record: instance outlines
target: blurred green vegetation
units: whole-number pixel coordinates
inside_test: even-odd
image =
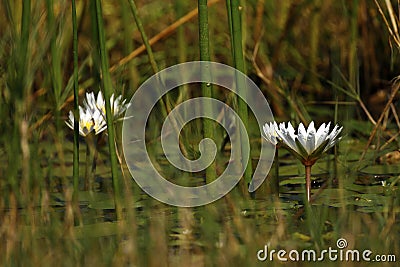
[[[312,175],[316,200],[308,210],[303,205],[304,185],[304,170],[289,154],[279,150],[280,196],[272,197],[269,179],[251,198],[238,188],[214,203],[198,208],[177,208],[162,204],[150,198],[135,184],[122,160],[118,174],[121,191],[122,218],[117,219],[115,210],[108,137],[104,134],[98,138],[95,176],[95,188],[91,191],[83,191],[83,176],[85,165],[85,141],[80,139],[80,174],[82,179],[77,206],[73,201],[73,132],[63,123],[73,106],[73,72],[71,2],[66,0],[2,0],[0,6],[0,164],[0,266],[167,266],[257,266],[261,264],[282,265],[279,261],[261,263],[257,259],[257,251],[268,245],[274,249],[325,249],[329,246],[336,248],[337,238],[345,238],[353,249],[370,249],[375,253],[400,255],[399,229],[399,159],[400,139],[399,47],[399,7],[396,1],[370,0],[339,1],[329,0],[242,1],[240,6],[244,70],[266,95],[277,121],[310,122],[334,121],[344,126],[345,136],[337,148],[314,166]],[[141,0],[135,1],[143,28],[151,46],[151,52],[143,44],[143,32],[139,32],[128,1],[120,0],[102,1],[107,53],[114,93],[130,98],[138,87],[156,71],[178,63],[200,59],[196,1],[155,1]],[[85,92],[99,91],[101,87],[101,60],[94,1],[76,1],[78,22],[79,92],[82,99]],[[226,1],[208,1],[210,60],[235,66]],[[182,133],[183,144],[189,157],[196,158],[198,141],[202,138],[202,124],[194,120]],[[158,142],[159,132],[147,133],[150,151],[161,172],[172,175],[177,173],[165,159]],[[187,86],[169,94],[162,108],[168,111],[185,100],[200,94],[200,87]],[[257,126],[250,115],[249,123],[252,163],[257,164],[260,137]],[[229,143],[216,158],[216,172],[221,174],[229,158]],[[204,173],[197,174],[197,178],[180,173],[177,183],[197,185],[204,181]],[[235,100],[222,89],[216,89],[213,96],[235,106]],[[121,122],[115,125],[117,155],[121,156]],[[329,266],[346,265],[361,266],[365,263],[323,262]],[[217,127],[215,139],[222,145],[224,137],[223,131]],[[153,113],[149,123],[161,125],[160,117]]]

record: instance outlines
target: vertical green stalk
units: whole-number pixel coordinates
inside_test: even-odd
[[[97,145],[99,141],[100,135],[95,135],[91,133],[85,137],[87,146],[86,155],[85,177],[84,184],[84,190],[92,192],[94,187],[95,176],[95,172],[98,154],[98,152]]]
[[[230,9],[232,23],[231,28],[232,30],[231,35],[233,47],[232,46],[233,51],[235,66],[236,69],[244,73],[245,73],[245,65],[243,51],[242,40],[241,21],[241,17],[239,0],[230,0]],[[248,129],[248,112],[247,105],[243,99],[238,96],[238,113],[246,129]],[[247,165],[245,171],[244,176],[246,184],[249,184],[251,182],[252,172],[251,158],[246,159],[242,158],[242,164],[245,165],[247,160]],[[236,83],[237,91],[242,90],[242,94],[245,95],[246,94],[245,81],[241,78],[237,78]],[[244,139],[244,134],[242,131],[240,134],[240,140]],[[246,148],[242,148],[242,152]]]
[[[110,157],[112,178],[114,191],[114,197],[116,212],[117,220],[122,220],[122,212],[120,190],[118,176],[118,166],[115,143],[115,138],[113,120],[113,115],[111,111],[111,105],[110,100],[112,89],[112,83],[109,71],[109,66],[105,44],[105,35],[103,19],[102,15],[102,11],[101,0],[95,0],[96,13],[98,30],[101,63],[102,83],[105,101],[106,119],[107,126],[108,132],[108,138]]]
[[[24,0],[22,6],[21,29],[21,36],[19,42],[19,49],[17,57],[17,78],[16,82],[18,83],[18,87],[20,95],[19,94],[19,99],[23,98],[27,92],[26,88],[27,84],[26,76],[27,70],[27,65],[28,45],[30,33],[31,13],[31,0]]]
[[[150,63],[155,74],[156,73],[158,72],[158,67],[156,63],[155,58],[146,34],[145,33],[143,25],[141,20],[138,14],[138,11],[134,0],[129,0],[129,2],[131,9],[133,15],[137,26],[142,38],[144,44],[146,48]]]
[[[230,37],[232,52],[232,57],[234,60],[234,49],[233,51],[234,45],[233,40],[232,36],[233,36],[232,18],[232,14],[231,9],[232,11],[231,4],[231,0],[226,0],[227,15],[229,27],[231,38]]]
[[[339,145],[335,145],[334,148],[334,178],[333,183],[336,184],[337,184],[338,170],[338,153],[337,146]],[[334,125],[336,125],[338,121],[338,110],[339,106],[338,101],[338,97],[337,90],[334,91],[335,98],[334,115]]]
[[[179,26],[177,30],[177,39],[178,55],[178,59],[180,63],[181,63],[186,61],[187,53],[187,45],[185,39],[184,27],[183,26]],[[175,6],[176,14],[178,18],[182,17],[184,15],[183,4],[187,2],[184,0],[179,0],[175,2]]]
[[[128,7],[129,3],[125,0],[119,0],[119,3],[123,28],[123,55],[124,57],[130,54],[134,50],[134,46],[131,38],[132,34],[132,30],[130,26],[131,24],[131,18],[130,11]],[[139,86],[140,74],[139,74],[134,62],[130,60],[126,66],[128,72],[128,76],[129,86],[126,88],[138,88]],[[121,92],[121,95],[126,95],[124,87]]]
[[[92,191],[92,182],[93,180],[91,174],[91,167],[93,162],[93,158],[94,152],[93,154],[92,140],[93,138],[90,133],[86,138],[86,151],[85,168],[84,187],[83,191]]]
[[[320,91],[321,89],[321,85],[318,78],[317,73],[318,72],[317,67],[317,63],[319,50],[320,26],[320,21],[321,15],[320,17],[321,12],[319,11],[321,7],[320,4],[320,0],[316,1],[315,0],[315,4],[314,8],[315,10],[312,14],[310,32],[310,53],[309,60],[311,75],[311,84],[316,90]]]
[[[198,10],[199,32],[199,39],[200,61],[210,61],[209,44],[208,12],[207,0],[198,0]],[[204,119],[203,121],[204,137],[214,139],[214,129],[212,121],[208,119]],[[206,182],[209,183],[216,179],[216,164],[215,159],[206,170]],[[201,83],[201,88],[203,97],[212,98],[212,90],[213,86],[209,83]],[[204,113],[212,115],[212,107],[210,102],[206,102],[204,106]],[[200,75],[206,75],[204,72]]]
[[[46,0],[47,10],[48,15],[47,18],[47,25],[49,32],[51,32],[50,48],[51,56],[51,64],[50,69],[52,81],[52,85],[56,104],[56,111],[59,115],[59,109],[61,104],[60,101],[62,86],[61,60],[61,53],[62,55],[61,47],[57,46],[57,31],[55,31],[55,27],[54,8],[53,10],[54,4],[54,0]],[[57,120],[56,122],[58,125],[59,123]],[[56,119],[59,120],[58,116]]]
[[[101,74],[100,73],[100,67],[98,67],[102,64],[100,62],[99,49],[100,51],[99,44],[99,38],[97,21],[96,8],[96,1],[92,0],[93,1],[89,1],[90,22],[91,28],[90,27],[91,34],[91,38],[92,50],[91,54],[93,63],[93,67],[91,75],[93,79],[94,77],[94,82],[93,87],[96,88],[100,87]]]
[[[142,22],[140,18],[139,13],[134,0],[129,0],[130,7],[139,31],[141,34],[142,39],[148,55],[150,63],[152,67],[154,73],[157,74],[159,70],[155,60],[154,53],[153,55],[152,49],[147,36],[144,29]],[[169,102],[168,93],[165,97],[165,102],[163,98],[160,98],[160,106],[162,114],[163,117],[166,118],[168,114],[168,111],[171,110]],[[188,154],[185,147],[183,142],[180,139],[179,144],[179,145],[184,155],[188,155]],[[159,80],[158,80],[160,87],[163,86],[163,81]],[[174,121],[175,129],[177,129],[176,124]]]
[[[331,73],[330,74],[332,78],[332,87],[329,89],[333,90],[333,94],[335,99],[334,114],[334,124],[336,124],[339,118],[338,115],[338,111],[339,105],[338,103],[339,99],[338,90],[336,90],[336,87],[341,87],[342,85],[342,77],[338,67],[336,67],[340,65],[341,54],[340,49],[340,47],[332,42],[330,49],[330,56],[332,63]],[[334,178],[334,183],[338,182],[336,175]],[[335,148],[336,150],[336,145]]]
[[[74,191],[73,196],[74,202],[78,202],[79,180],[79,118],[79,106],[78,99],[79,95],[78,66],[78,39],[76,9],[76,4],[75,0],[72,0],[72,14],[73,36],[73,68],[74,90],[74,134],[73,157],[73,185]]]
[[[16,90],[18,94],[16,99],[15,121],[14,126],[20,135],[13,135],[15,139],[18,136],[19,149],[12,152],[20,151],[21,155],[22,179],[21,183],[19,185],[21,192],[21,196],[20,200],[26,205],[29,207],[26,219],[29,223],[30,219],[29,216],[31,211],[30,207],[30,181],[29,154],[29,149],[27,131],[27,119],[30,107],[29,85],[28,74],[29,69],[28,54],[30,34],[31,14],[31,0],[24,0],[22,3],[21,34],[18,45],[19,45],[18,55],[14,55],[17,57],[16,81],[17,85]]]
[[[357,52],[358,30],[358,9],[359,7],[358,0],[356,0],[352,1],[350,24],[351,35],[350,38],[350,46],[348,59],[349,61],[349,80],[353,88],[355,88],[359,89],[357,86],[357,72],[358,68],[357,59]]]
[[[272,177],[271,182],[271,192],[272,194],[276,194],[276,196],[279,196],[279,159],[279,150],[277,146],[276,145],[275,152],[275,159],[274,157],[275,163],[274,169],[275,175]]]
[[[134,16],[135,22],[137,26],[140,33],[149,58],[150,63],[155,74],[159,71],[152,49],[146,34],[141,20],[135,3],[134,0],[129,0],[129,2],[133,16]],[[164,118],[167,117],[167,107],[163,99],[161,97],[160,101],[161,107],[161,111]]]

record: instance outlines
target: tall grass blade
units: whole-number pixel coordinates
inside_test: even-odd
[[[78,73],[79,69],[78,64],[78,31],[76,11],[76,1],[72,0],[72,8],[73,42],[73,70],[74,106],[73,112],[74,114],[74,120],[73,157],[73,199],[75,203],[75,207],[77,207],[78,200],[79,184],[79,119],[80,121],[79,114],[79,104],[78,100],[79,96],[79,88]]]
[[[111,110],[111,106],[110,99],[112,92],[113,87],[109,71],[109,65],[107,56],[107,52],[105,44],[105,34],[102,9],[101,0],[96,0],[95,2],[97,23],[99,39],[100,55],[101,62],[102,84],[104,94],[105,102],[106,116],[106,120],[108,132],[108,138],[110,157],[112,178],[114,193],[114,197],[116,212],[117,220],[122,220],[122,212],[120,191],[116,149],[115,144],[115,137],[113,121],[113,114]]]
[[[231,36],[233,47],[232,47],[234,58],[234,64],[236,69],[246,74],[242,41],[241,18],[240,5],[239,0],[230,0],[230,5],[227,7],[230,8],[231,18]],[[243,99],[238,96],[238,112],[241,119],[246,129],[248,129],[248,112],[247,105]],[[245,171],[244,176],[246,184],[250,183],[252,176],[252,169],[250,157],[247,159],[242,159],[242,164],[247,165]],[[245,87],[245,83],[243,79],[237,77],[236,82],[236,90],[243,90],[242,94],[246,96]],[[240,139],[242,140],[244,137],[244,133],[240,133]]]
[[[200,61],[210,61],[209,38],[208,13],[207,0],[198,0],[198,10],[199,32],[199,39]],[[214,139],[214,130],[212,121],[205,119],[203,121],[204,137]],[[213,163],[208,166],[206,170],[206,182],[209,183],[216,179],[216,163],[214,159]],[[201,88],[203,97],[212,98],[212,93],[213,87],[211,83],[205,83],[201,83]],[[212,114],[212,107],[209,103],[205,102],[204,110],[206,114]],[[201,76],[202,75],[208,76],[207,74],[202,72]]]

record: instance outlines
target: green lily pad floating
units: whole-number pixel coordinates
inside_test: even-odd
[[[361,170],[360,172],[365,174],[380,175],[387,175],[391,176],[398,175],[400,174],[400,165],[369,165]]]
[[[349,190],[350,191],[361,193],[362,193],[383,194],[385,189],[381,184],[373,185],[369,186],[365,186],[365,184],[363,185],[354,183],[352,184],[345,185],[345,189]]]
[[[305,169],[303,165],[298,163],[297,160],[292,162],[292,163],[288,165],[284,165],[279,167],[279,175],[280,177],[305,175]],[[313,166],[312,171],[312,175],[317,176],[321,175],[325,175],[328,176],[327,163],[327,161],[328,157],[325,157],[325,160],[320,160]]]
[[[353,194],[354,200],[354,201],[352,204],[359,206],[365,206],[384,205],[388,205],[391,201],[392,198],[390,196],[386,196],[377,194],[355,194],[354,196]]]
[[[327,205],[331,207],[341,207],[345,205],[349,204],[349,199],[351,199],[352,198],[354,193],[350,191],[344,189],[334,188],[328,188],[323,190],[321,194],[317,197],[313,203],[313,204],[318,205]]]
[[[355,194],[351,191],[343,189],[325,189],[321,194],[315,201],[314,204],[327,205],[333,207],[339,207],[351,205],[358,207],[379,207],[388,205],[393,197],[374,193],[366,193],[362,194],[362,193]]]
[[[400,166],[396,165],[371,165],[364,168],[360,171],[358,172],[357,177],[355,181],[355,184],[362,185],[367,185],[382,184],[382,181],[385,181],[399,174],[400,174]]]
[[[291,177],[293,178],[286,179],[280,182],[280,186],[293,185],[300,185],[305,184],[305,178],[303,177]]]

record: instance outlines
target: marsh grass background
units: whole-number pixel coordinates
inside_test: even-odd
[[[332,0],[276,1],[252,0],[248,1],[222,0],[208,1],[209,56],[211,60],[242,68],[260,87],[269,101],[277,121],[310,122],[334,121],[344,125],[345,135],[340,145],[313,168],[315,201],[310,208],[304,208],[303,170],[289,154],[279,151],[280,196],[273,194],[273,171],[262,188],[251,197],[244,193],[243,183],[222,199],[204,207],[188,209],[171,207],[155,201],[142,192],[131,178],[122,158],[121,135],[122,122],[114,124],[116,136],[104,135],[99,137],[95,177],[96,188],[91,192],[82,190],[85,164],[85,140],[79,137],[79,183],[73,184],[73,133],[64,123],[69,110],[73,109],[74,69],[79,71],[78,90],[80,102],[86,91],[110,91],[130,99],[137,87],[158,70],[182,62],[200,59],[198,21],[195,1],[132,1],[114,0],[102,1],[101,11],[104,22],[104,48],[99,38],[98,1],[77,1],[78,70],[73,61],[73,35],[71,1],[35,0],[14,1],[2,0],[0,8],[0,195],[0,266],[121,266],[217,266],[256,266],[266,264],[282,265],[277,261],[260,263],[255,254],[267,244],[276,249],[322,249],[335,246],[337,238],[344,237],[349,243],[349,248],[368,249],[380,254],[393,254],[400,260],[399,225],[399,163],[396,152],[400,148],[399,81],[398,3],[394,1],[336,1]],[[161,171],[186,184],[199,184],[205,181],[205,173],[199,173],[197,179],[176,171],[166,162],[158,143],[159,131],[147,133],[153,160]],[[163,116],[180,102],[200,94],[200,86],[185,86],[165,97],[150,118],[150,124],[161,125]],[[192,159],[198,155],[197,145],[202,136],[202,121],[193,121],[184,130],[181,146]],[[249,126],[252,148],[252,163],[257,164],[260,135],[250,114]],[[214,88],[213,96],[223,100],[235,108],[240,105],[234,97],[221,88]],[[222,172],[229,157],[229,143],[218,156],[215,167],[217,174]],[[357,266],[366,263],[346,262],[324,262],[325,265]],[[240,25],[241,39],[234,41],[231,24]],[[217,127],[214,138],[221,144],[225,134]],[[232,18],[227,6],[235,7],[239,3],[239,12]],[[238,53],[243,55],[243,62],[238,62]],[[115,200],[121,201],[116,212]]]

